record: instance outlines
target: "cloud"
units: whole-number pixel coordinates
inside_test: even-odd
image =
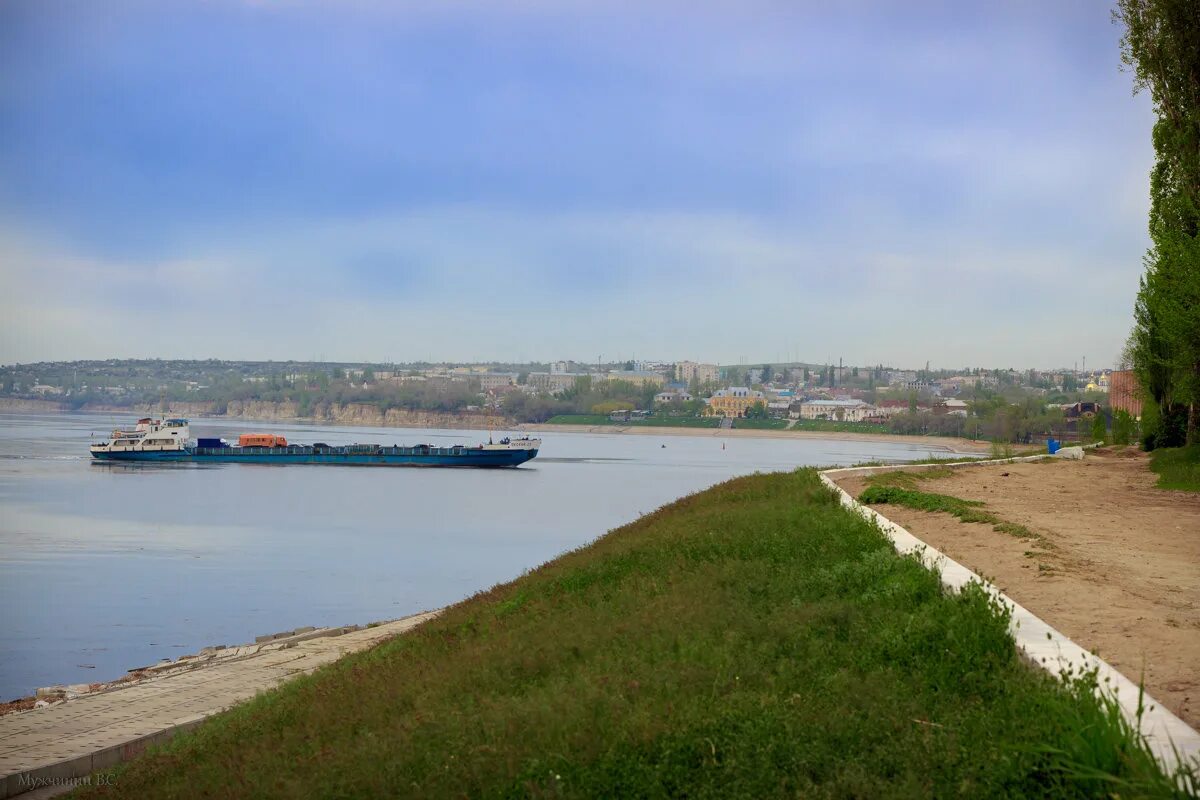
[[[298,231],[287,228],[232,237],[186,261],[109,262],[71,258],[31,246],[4,249],[6,295],[38,297],[45,314],[55,321],[36,342],[20,334],[32,324],[28,314],[4,319],[1,359],[124,355],[283,358],[323,355],[350,360],[589,357],[593,351],[732,361],[746,354],[785,352],[818,359],[835,352],[861,363],[910,363],[917,352],[936,363],[985,362],[989,351],[1048,367],[1073,354],[1064,344],[1081,338],[1115,351],[1127,325],[1112,325],[1124,309],[1111,271],[1081,262],[1069,251],[1016,248],[998,252],[949,237],[938,254],[851,248],[809,241],[794,231],[736,215],[522,213],[484,208],[448,207],[331,222]],[[1047,320],[1078,333],[1043,339]]]
[[[351,358],[586,357],[598,350],[728,360],[774,350],[875,361],[1066,364],[1089,345],[1099,360],[1120,348],[1144,248],[1151,109],[1117,70],[1116,29],[1091,6],[761,3],[721,8],[679,4],[356,4],[222,2],[101,8],[84,2],[0,8],[0,286],[35,293],[57,324],[41,330],[25,308],[3,315],[0,359],[146,353],[152,345],[176,355]]]

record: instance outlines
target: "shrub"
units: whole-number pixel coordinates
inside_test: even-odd
[[[1132,442],[1136,432],[1136,424],[1132,416],[1127,412],[1123,410],[1119,410],[1114,413],[1112,428],[1112,440],[1114,444],[1121,445],[1128,445]]]

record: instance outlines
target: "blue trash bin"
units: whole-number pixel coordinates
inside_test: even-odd
[[[1052,455],[1059,451],[1062,443],[1057,440],[1052,438],[1048,438],[1047,443],[1048,453]]]

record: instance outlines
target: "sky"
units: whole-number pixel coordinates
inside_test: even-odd
[[[796,360],[910,366],[1056,367],[1115,363],[1127,335],[1145,250],[1153,112],[1118,62],[1120,29],[1096,0],[1036,2],[555,2],[551,0],[404,2],[81,2],[10,0],[0,3],[0,363],[122,357],[404,361],[687,359],[726,363]]]

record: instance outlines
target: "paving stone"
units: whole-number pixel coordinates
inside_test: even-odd
[[[364,649],[412,628],[439,612],[430,612],[369,628],[349,630],[337,636],[311,636],[317,629],[296,629],[304,638],[286,650],[243,647],[228,651],[243,656],[214,658],[190,669],[153,677],[34,710],[0,717],[0,800],[11,795],[22,784],[14,778],[24,773],[62,778],[78,777],[132,756],[178,729],[194,726],[208,716],[333,661],[345,653]]]

